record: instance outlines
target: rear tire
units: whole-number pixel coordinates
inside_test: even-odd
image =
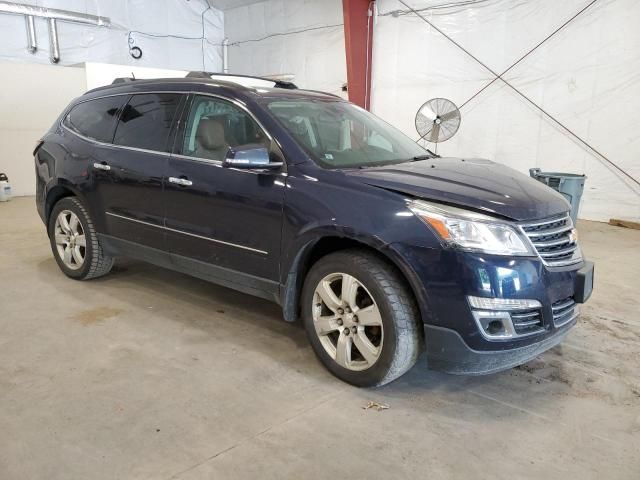
[[[420,349],[419,317],[414,298],[406,283],[397,270],[375,255],[361,249],[349,249],[327,255],[314,264],[306,277],[302,295],[302,315],[307,335],[316,354],[325,367],[341,380],[359,387],[381,386],[395,380],[406,372],[416,363]]]
[[[55,259],[59,267],[68,277],[79,280],[86,280],[106,275],[112,269],[114,258],[105,254],[99,242],[95,228],[87,210],[76,197],[65,197],[55,204],[50,216],[48,229],[51,247]]]

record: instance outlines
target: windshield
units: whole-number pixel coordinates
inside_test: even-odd
[[[409,161],[417,157],[430,156],[427,151],[401,132],[365,110],[350,103],[339,101],[318,101],[306,100],[279,100],[269,102],[268,108],[320,166],[327,168],[352,168],[399,163]]]

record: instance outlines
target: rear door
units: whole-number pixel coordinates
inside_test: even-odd
[[[200,267],[216,274],[216,267],[223,267],[217,273],[224,276],[226,283],[254,283],[257,289],[277,291],[278,279],[283,200],[286,177],[283,171],[264,172],[226,168],[221,167],[227,148],[241,145],[260,143],[271,149],[272,159],[282,161],[281,154],[267,133],[257,122],[245,107],[221,97],[194,94],[184,110],[182,126],[176,138],[175,154],[169,159],[165,189],[167,240],[169,251],[177,255],[173,260],[180,263],[189,258],[198,262],[186,262],[191,269]]]
[[[93,168],[96,181],[96,192],[105,213],[106,233],[121,240],[161,250],[165,250],[163,188],[170,147],[173,143],[174,125],[184,95],[177,93],[142,93],[132,95],[121,111],[114,134],[112,145],[103,147],[104,153],[101,159],[93,164]]]
[[[111,146],[120,113],[129,99],[129,94],[102,97],[80,102],[71,109],[62,122],[64,127],[62,133],[65,138],[60,144],[61,148],[60,155],[64,155],[64,166],[65,174],[70,177],[69,182],[77,186],[87,201],[87,207],[99,232],[106,233],[105,207],[103,183],[110,181],[110,176],[107,171],[110,162],[118,155],[118,151]]]

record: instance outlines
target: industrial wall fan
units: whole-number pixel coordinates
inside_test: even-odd
[[[456,133],[461,123],[461,115],[459,110],[455,104],[449,100],[444,98],[433,98],[424,103],[417,112],[415,120],[415,125],[421,139],[435,144],[446,141]]]

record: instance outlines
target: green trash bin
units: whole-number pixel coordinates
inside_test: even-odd
[[[562,194],[569,202],[571,206],[571,211],[570,215],[574,225],[576,225],[580,202],[584,187],[586,175],[582,175],[569,173],[549,172],[542,172],[540,168],[531,168],[529,171],[531,177],[545,184]]]

